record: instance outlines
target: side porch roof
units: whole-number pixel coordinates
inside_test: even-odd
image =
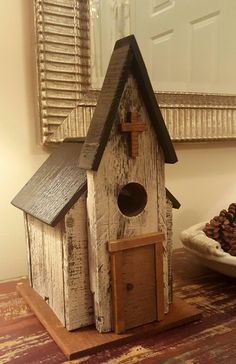
[[[74,139],[72,140],[66,140],[60,145],[56,151],[52,153],[49,157],[16,196],[11,203],[15,206],[45,223],[54,227],[73,205],[87,188],[86,171],[80,168],[79,167],[79,157],[84,139]]]

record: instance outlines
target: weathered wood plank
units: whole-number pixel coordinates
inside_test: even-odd
[[[89,231],[88,248],[89,246],[89,262],[90,286],[94,299],[94,304],[95,320],[98,331],[106,332],[111,331],[111,299],[110,266],[109,256],[107,248],[107,243],[109,240],[108,221],[109,207],[107,198],[103,197],[107,195],[105,185],[100,183],[94,185],[93,176],[93,172],[89,172],[87,176],[88,191],[87,204]]]
[[[26,283],[28,279],[18,279],[0,283],[0,360],[1,364],[6,363],[24,364],[29,363],[62,363],[67,359],[61,352],[58,347],[50,336],[45,330],[37,318],[32,312],[27,304],[25,299],[22,298],[16,290],[17,283]],[[44,301],[44,305],[48,306]]]
[[[46,255],[44,242],[43,231],[43,223],[31,216],[27,214],[27,228],[30,244],[31,268],[31,272],[32,286],[39,295],[44,298],[48,296],[48,284],[47,273],[46,260],[45,255]]]
[[[124,305],[125,329],[128,329],[143,325],[157,320],[156,290],[155,250],[154,244],[144,246],[124,251],[123,253],[122,276],[124,294]]]
[[[162,154],[163,153],[161,149],[159,149],[159,156],[157,160],[158,165],[157,168],[157,196],[158,194],[157,200],[158,222],[158,231],[162,232],[165,237],[163,241],[163,271],[164,277],[163,281],[164,285],[164,291],[165,313],[169,312],[169,306],[168,297],[169,293],[168,282],[168,256],[167,252],[168,248],[167,236],[166,213],[166,192],[165,187],[164,160]]]
[[[89,280],[88,253],[87,222],[86,199],[87,194],[85,192],[73,207],[65,216],[65,235],[66,235],[63,246],[64,262],[64,281],[66,329],[72,330],[92,324],[94,321],[94,314],[92,294],[91,295]]]
[[[171,201],[167,199],[166,204],[166,216],[167,236],[167,249],[168,269],[168,298],[169,304],[172,303],[173,299],[173,273],[172,260],[173,240],[173,221],[172,210],[173,206]]]
[[[65,324],[64,301],[63,262],[62,246],[64,237],[64,232],[63,223],[58,224],[55,228],[48,226],[37,219],[27,214],[27,221],[30,244],[32,280],[32,285],[35,290],[50,306],[63,324]]]
[[[55,226],[57,227],[52,227],[43,223],[44,245],[45,256],[46,276],[48,288],[47,295],[45,299],[53,310],[64,326],[66,325],[65,314],[64,286],[64,282],[63,269],[64,265],[63,246],[65,243],[65,237],[64,220]]]
[[[180,204],[178,200],[172,195],[170,191],[166,188],[166,230],[167,246],[167,250],[168,272],[168,296],[169,304],[171,304],[173,300],[173,274],[172,261],[173,239],[173,214],[172,212],[173,208],[178,209],[179,209],[181,205]]]
[[[112,290],[113,322],[113,329],[117,334],[122,333],[125,331],[125,326],[124,307],[125,301],[124,303],[123,291],[122,268],[123,258],[123,254],[120,250],[120,252],[113,253],[111,256],[111,262],[112,284]]]
[[[157,320],[159,321],[163,320],[165,315],[164,312],[165,309],[164,304],[164,292],[163,271],[163,251],[162,242],[160,242],[155,244],[155,262],[156,282],[156,296],[157,316]]]
[[[164,239],[164,234],[160,233],[154,233],[156,232],[152,233],[148,233],[144,235],[146,236],[141,235],[139,236],[135,236],[135,240],[133,237],[121,239],[114,241],[109,242],[108,247],[110,252],[116,252],[122,250],[130,249],[140,247],[145,245],[154,244],[160,242]]]
[[[27,259],[28,267],[27,265],[28,271],[28,277],[30,285],[32,286],[32,272],[31,255],[31,246],[30,248],[31,243],[29,231],[29,228],[27,214],[25,213],[23,213],[24,220],[25,234],[26,243],[27,249]]]

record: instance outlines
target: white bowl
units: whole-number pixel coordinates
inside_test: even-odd
[[[232,277],[236,278],[236,257],[232,256],[228,253],[223,251],[219,243],[212,239],[207,237],[203,230],[206,223],[202,222],[191,227],[180,234],[180,238],[185,248],[195,256],[196,256],[201,263],[206,266],[216,271]]]

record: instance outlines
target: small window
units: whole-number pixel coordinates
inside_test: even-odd
[[[145,189],[141,184],[135,183],[129,183],[122,188],[118,196],[118,206],[120,210],[124,215],[129,217],[136,216],[141,213],[144,209],[147,203],[147,194]]]

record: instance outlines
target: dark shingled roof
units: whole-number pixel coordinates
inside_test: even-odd
[[[111,130],[118,108],[128,75],[131,71],[137,81],[139,89],[145,104],[152,124],[157,136],[157,139],[163,150],[166,163],[173,163],[177,162],[175,151],[161,113],[155,97],[143,59],[136,41],[135,37],[131,35],[116,42],[110,61],[103,85],[87,136],[81,152],[79,166],[88,170],[97,170],[99,166],[104,150],[110,134]]]
[[[84,170],[79,168],[79,157],[82,145],[82,140],[78,139],[74,139],[72,140],[67,140],[59,146],[57,150],[50,155],[49,157],[29,181],[16,196],[13,200],[12,204],[29,214],[46,223],[52,226],[56,225],[66,213],[74,204],[81,195],[87,189],[86,174]]]
[[[177,199],[173,196],[167,188],[166,189],[166,197],[172,204],[173,208],[178,209],[179,209],[181,205]]]

